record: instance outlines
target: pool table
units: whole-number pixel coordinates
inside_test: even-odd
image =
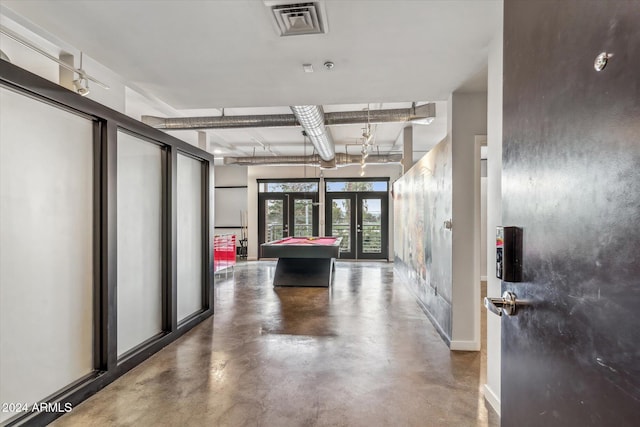
[[[335,259],[339,257],[341,237],[288,237],[265,243],[261,245],[261,257],[266,258],[278,258],[273,284],[279,286],[324,287],[330,287]]]

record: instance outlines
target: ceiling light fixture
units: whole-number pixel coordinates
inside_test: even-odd
[[[364,176],[365,174],[366,160],[369,154],[369,148],[373,146],[373,133],[371,129],[370,116],[370,105],[367,105],[367,121],[366,125],[363,129],[362,135],[363,139],[361,151],[361,161],[360,159],[361,171],[360,176]]]
[[[74,88],[79,95],[83,96],[87,96],[90,92],[90,90],[88,86],[88,81],[85,77],[81,75],[79,79],[74,80],[73,83]]]
[[[325,69],[330,70],[334,68],[335,64],[331,61],[326,61],[324,64]]]
[[[62,67],[71,71],[82,75],[85,80],[90,80],[107,90],[109,89],[109,86],[103,83],[91,76],[85,73],[80,69],[76,69],[72,66],[67,64],[58,58],[52,55],[47,52],[24,39],[16,33],[9,29],[1,25],[0,26],[0,33],[4,34],[8,37],[34,51],[44,56],[57,63]]]
[[[87,76],[82,68],[83,58],[83,54],[84,53],[80,52],[80,68],[76,71],[78,74],[78,79],[73,81],[73,85],[77,93],[82,96],[87,96],[90,92]]]

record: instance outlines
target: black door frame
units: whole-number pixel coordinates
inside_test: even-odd
[[[283,237],[288,236],[288,230],[285,228],[288,221],[288,204],[287,197],[285,197],[285,193],[258,193],[258,216],[259,244],[266,243],[266,231],[265,227],[266,213],[265,205],[268,200],[281,200],[283,203],[283,219],[282,223],[283,229]]]
[[[350,215],[351,219],[350,236],[352,244],[352,251],[341,253],[340,259],[388,259],[389,247],[389,178],[327,178],[325,181],[325,235],[331,235],[332,221],[332,205],[331,201],[334,199],[351,199],[351,210]],[[381,250],[380,254],[363,253],[363,240],[361,237],[362,214],[361,201],[366,198],[379,198],[381,201],[381,210],[382,214],[381,223],[382,234],[381,239]],[[326,182],[379,182],[383,181],[387,183],[387,191],[336,191],[328,192],[326,189]]]
[[[283,237],[291,236],[290,232],[294,223],[294,217],[295,213],[293,206],[296,200],[304,199],[311,200],[313,204],[312,213],[312,234],[317,237],[319,233],[319,179],[292,179],[257,179],[258,185],[270,183],[316,183],[318,186],[318,192],[258,192],[258,258],[262,257],[260,249],[260,245],[266,242],[266,231],[264,226],[266,213],[265,210],[265,204],[267,200],[283,200]]]
[[[358,239],[357,240],[357,250],[356,255],[357,259],[388,259],[388,243],[389,239],[388,220],[389,215],[388,208],[388,193],[374,192],[360,192],[356,194],[356,223]],[[381,203],[381,251],[379,254],[375,253],[366,253],[363,251],[364,245],[364,238],[362,238],[363,214],[362,203],[364,199],[379,199]]]
[[[350,201],[350,210],[349,214],[350,218],[349,238],[350,244],[350,251],[341,250],[340,255],[340,259],[356,259],[357,254],[356,239],[356,232],[355,228],[356,222],[356,192],[331,192],[329,193],[325,193],[325,235],[330,236],[332,235],[332,201],[335,199],[346,199]]]
[[[312,204],[312,236],[318,236],[319,230],[319,193],[312,193],[306,192],[304,193],[285,193],[289,205],[288,208],[288,220],[287,229],[291,237],[301,234],[295,232],[295,200],[311,200]],[[309,236],[300,236],[304,238]]]

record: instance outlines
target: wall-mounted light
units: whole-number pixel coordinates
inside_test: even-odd
[[[24,39],[16,33],[5,27],[0,24],[0,32],[8,37],[30,49],[40,54],[57,63],[62,67],[78,74],[79,76],[78,81],[78,85],[76,85],[76,81],[73,82],[76,91],[83,96],[85,96],[89,93],[88,84],[88,80],[90,80],[97,84],[106,90],[108,90],[109,86],[84,72],[82,68],[82,52],[80,53],[81,57],[80,62],[80,68],[76,69],[72,66],[66,63]],[[83,88],[85,93],[81,93],[78,87]],[[84,84],[80,81],[84,79]]]
[[[87,96],[90,92],[88,84],[88,80],[86,75],[82,67],[83,61],[83,54],[84,53],[80,52],[80,64],[79,68],[76,72],[78,73],[78,79],[73,81],[73,85],[76,92],[82,96]]]
[[[78,79],[74,80],[73,83],[74,88],[79,95],[83,96],[87,96],[90,92],[88,81],[82,74]]]

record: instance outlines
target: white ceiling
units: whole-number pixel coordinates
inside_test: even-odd
[[[280,37],[274,29],[270,12],[262,0],[155,1],[149,0],[108,1],[104,0],[2,0],[3,5],[47,32],[76,47],[121,76],[124,80],[178,109],[182,115],[219,115],[222,107],[226,115],[290,113],[288,105],[323,104],[326,111],[408,107],[412,101],[445,101],[453,90],[486,91],[487,48],[499,21],[500,0],[324,0],[328,29],[327,34]],[[266,147],[276,154],[302,154],[304,147],[299,128],[261,129],[206,131],[212,148],[226,154],[270,154]],[[415,143],[417,151],[429,149],[446,135],[446,102],[438,102],[436,122],[416,132],[421,137]],[[405,124],[377,125],[376,141],[382,151],[397,150],[392,146]],[[330,128],[339,151],[344,151],[343,145],[357,143],[364,124]],[[304,73],[301,66],[306,63],[314,64],[315,73]],[[331,71],[321,65],[328,59],[336,64]]]

